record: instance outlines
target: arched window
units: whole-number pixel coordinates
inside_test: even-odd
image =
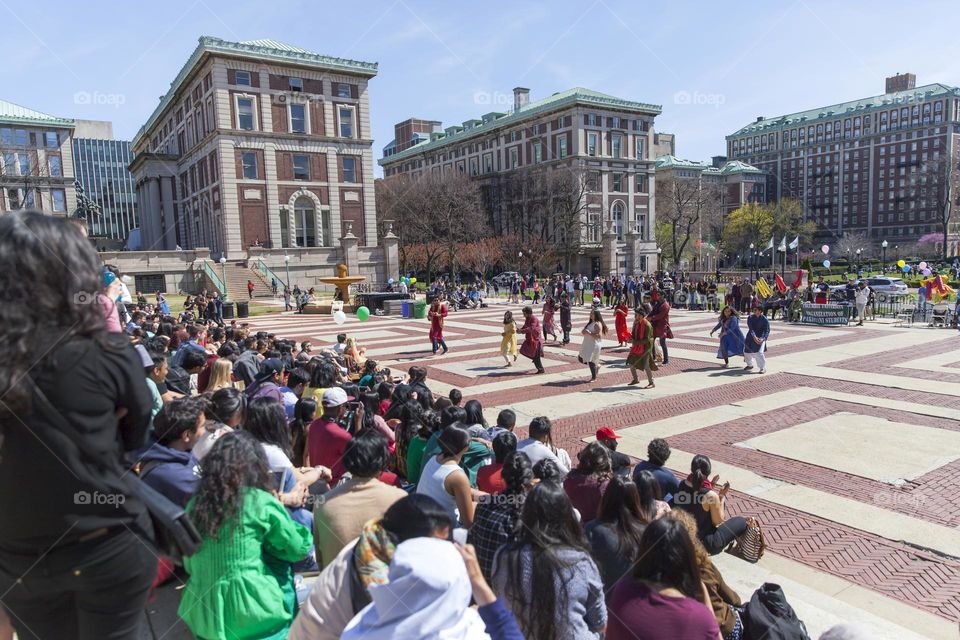
[[[612,207],[612,217],[614,230],[617,236],[618,241],[623,241],[624,219],[624,206],[622,202],[616,201]]]
[[[317,241],[316,212],[313,201],[309,198],[305,196],[301,196],[295,201],[294,208],[294,215],[295,229],[297,245],[303,247],[313,247],[318,246]]]

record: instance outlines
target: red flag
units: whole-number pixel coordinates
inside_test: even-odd
[[[805,274],[806,276],[806,271],[803,269],[798,269],[795,280],[793,286],[799,289],[802,285],[802,281]]]
[[[780,293],[785,293],[787,289],[786,285],[780,274],[775,274],[775,284]]]

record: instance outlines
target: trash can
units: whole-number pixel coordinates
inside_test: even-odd
[[[417,319],[425,319],[427,316],[427,305],[425,301],[419,301],[419,300],[414,303],[414,317]]]
[[[249,305],[247,301],[237,301],[237,318],[245,318],[249,317]]]
[[[231,301],[223,301],[222,304],[222,315],[224,319],[234,319],[234,303]]]
[[[413,301],[409,300],[402,300],[401,303],[401,314],[402,318],[413,318]]]

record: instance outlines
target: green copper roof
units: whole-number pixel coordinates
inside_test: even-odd
[[[760,174],[764,173],[763,171],[754,166],[744,162],[736,160],[726,162],[720,170],[723,175],[727,175],[737,173],[751,173]]]
[[[687,169],[700,171],[704,174],[717,176],[726,175],[730,175],[738,173],[748,173],[761,174],[764,172],[751,165],[741,161],[726,161],[722,167],[715,167],[705,162],[681,159],[671,155],[664,155],[658,157],[655,162],[655,170]]]
[[[895,105],[908,104],[940,96],[960,96],[960,88],[937,83],[908,90],[874,96],[772,118],[765,118],[747,125],[725,138],[729,140],[741,135],[793,126],[821,119],[830,119],[850,114],[856,115],[889,108]]]
[[[444,131],[454,130],[441,137],[420,143],[401,152],[377,161],[381,165],[393,163],[397,160],[413,156],[454,143],[459,143],[470,138],[487,134],[494,130],[515,124],[553,110],[576,104],[606,108],[639,111],[655,115],[661,113],[661,105],[630,101],[580,87],[576,87],[527,104],[519,110],[508,113],[466,130],[455,124]]]
[[[262,39],[239,42],[232,42],[209,36],[201,36],[197,47],[183,66],[147,122],[141,128],[133,139],[133,146],[137,145],[144,133],[152,128],[178,91],[205,54],[214,54],[233,57],[245,57],[283,64],[290,64],[324,70],[348,73],[371,77],[377,74],[378,64],[322,55],[305,49],[270,39]]]
[[[706,170],[711,166],[704,162],[680,159],[672,155],[664,155],[656,158],[655,165],[655,170],[668,169],[683,169]]]
[[[21,106],[11,102],[0,100],[0,123],[7,124],[12,124],[44,126],[75,127],[75,122],[71,119],[66,119],[53,116]]]

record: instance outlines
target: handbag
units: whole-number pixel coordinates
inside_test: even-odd
[[[759,524],[755,519],[751,518],[748,522],[748,527],[745,532],[738,537],[736,547],[737,555],[743,559],[751,563],[756,563],[761,559],[765,551],[766,546],[765,537]]]
[[[184,558],[192,555],[199,549],[202,538],[183,508],[144,482],[138,474],[128,473],[119,477],[129,494],[137,498],[143,503],[151,518],[153,524],[155,545],[159,553],[167,557],[177,564],[182,565]],[[71,439],[81,454],[87,457],[92,467],[104,467],[100,454],[74,429],[67,426],[71,424],[50,401],[32,379],[28,378],[32,385],[38,409],[46,414],[51,423],[65,425],[61,432]]]

